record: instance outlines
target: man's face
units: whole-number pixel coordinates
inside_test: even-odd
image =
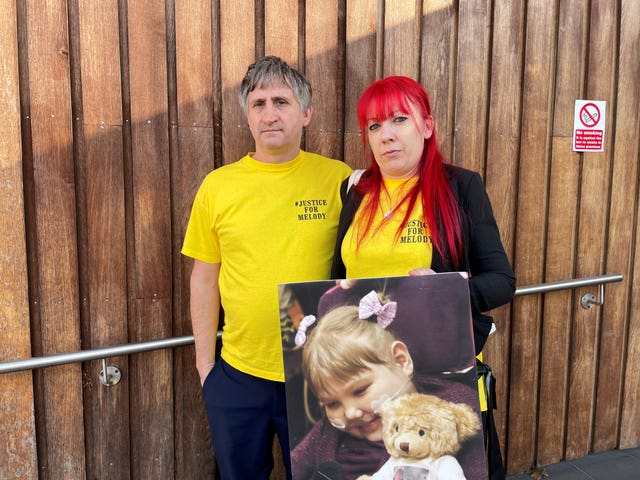
[[[248,124],[256,145],[255,159],[270,163],[278,163],[291,160],[296,156],[299,150],[302,133],[302,129],[309,124],[311,117],[311,107],[306,112],[302,112],[301,107],[293,91],[282,83],[276,82],[267,86],[259,85],[247,95],[247,112]]]

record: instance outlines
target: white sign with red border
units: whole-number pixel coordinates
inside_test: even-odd
[[[575,110],[573,136],[573,151],[578,152],[604,152],[605,122],[606,102],[594,100],[575,100]]]

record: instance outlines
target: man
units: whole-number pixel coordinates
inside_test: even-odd
[[[240,87],[239,95],[255,144],[255,150],[238,161],[215,170],[206,177],[196,196],[181,253],[195,259],[190,282],[191,295],[190,304],[196,351],[196,363],[203,389],[215,454],[222,479],[267,479],[273,467],[272,448],[275,433],[278,437],[287,469],[287,478],[291,478],[277,284],[329,278],[331,260],[341,204],[339,186],[352,171],[345,163],[299,150],[303,128],[309,124],[312,114],[310,85],[302,75],[277,57],[266,57],[249,67]],[[221,357],[214,360],[220,301],[225,312]]]

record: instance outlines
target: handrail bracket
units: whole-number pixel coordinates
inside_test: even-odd
[[[586,293],[581,297],[580,304],[583,309],[590,309],[594,306],[600,306],[604,305],[604,284],[599,284],[599,301],[594,294],[590,293]]]
[[[112,365],[107,366],[106,362],[106,358],[101,358],[102,365],[102,369],[99,373],[99,378],[101,383],[105,386],[109,387],[117,385],[121,379],[121,373],[120,369],[116,366]]]

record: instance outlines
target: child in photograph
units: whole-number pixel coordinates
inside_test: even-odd
[[[352,480],[363,474],[374,474],[390,457],[384,447],[380,409],[385,402],[406,394],[420,392],[443,394],[450,401],[464,402],[478,394],[464,382],[453,382],[436,375],[422,375],[417,370],[407,344],[394,331],[398,304],[381,294],[372,291],[362,297],[358,306],[342,305],[333,308],[317,320],[309,315],[302,320],[295,343],[303,347],[302,367],[305,380],[320,403],[324,414],[292,452],[293,480],[323,478]]]

